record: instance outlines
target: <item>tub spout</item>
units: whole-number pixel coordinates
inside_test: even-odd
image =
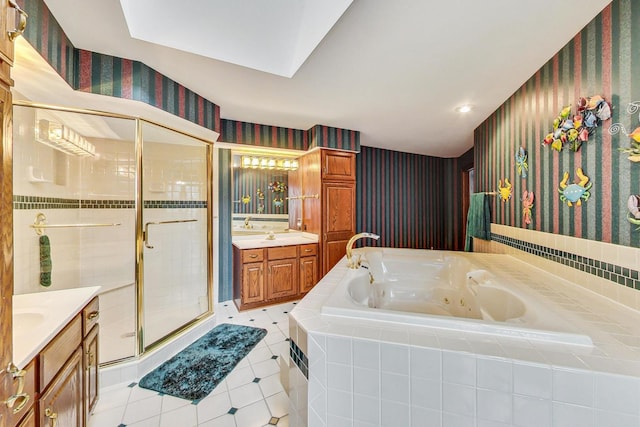
[[[348,263],[348,267],[352,269],[357,269],[360,264],[360,260],[354,261],[352,258],[353,255],[352,252],[353,245],[355,241],[361,238],[372,238],[378,240],[380,236],[372,233],[364,232],[363,233],[359,233],[353,236],[348,242],[346,246],[346,254]]]

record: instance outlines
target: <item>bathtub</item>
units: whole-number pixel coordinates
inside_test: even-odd
[[[501,279],[496,266],[491,267],[481,266],[474,262],[474,254],[456,252],[381,248],[364,248],[355,256],[361,256],[361,268],[349,270],[322,306],[321,312],[322,316],[337,316],[455,330],[459,331],[587,346],[593,346],[591,338],[573,326],[569,313],[563,313],[560,305],[551,310],[543,295]]]

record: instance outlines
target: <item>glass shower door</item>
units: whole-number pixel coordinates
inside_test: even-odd
[[[143,334],[144,350],[206,313],[210,310],[209,282],[208,215],[209,192],[207,183],[209,150],[204,142],[142,120],[142,252],[143,278],[138,296],[143,302],[143,313],[139,330]]]

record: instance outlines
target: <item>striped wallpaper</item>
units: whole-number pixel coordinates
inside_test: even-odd
[[[266,125],[252,123],[232,120],[222,119],[221,121],[220,140],[225,142],[266,147],[286,149],[307,150],[309,147],[307,131]]]
[[[29,15],[28,25],[23,36],[75,90],[140,101],[156,107],[209,129],[219,132],[220,126],[220,107],[215,104],[140,62],[116,57],[75,48],[42,0],[17,0]]]
[[[357,232],[366,231],[378,234],[382,237],[376,244],[385,247],[460,250],[463,246],[462,215],[460,211],[461,189],[460,160],[433,157],[362,146],[361,151],[356,158],[356,171],[357,193],[356,204]]]
[[[233,213],[254,214],[258,213],[258,209],[259,201],[257,195],[257,189],[262,190],[264,197],[262,203],[264,206],[264,214],[288,214],[288,202],[286,199],[288,192],[280,193],[275,193],[268,189],[268,184],[276,181],[283,182],[288,185],[288,172],[279,171],[261,170],[245,169],[237,167],[233,169]],[[250,202],[246,204],[241,201],[242,195],[247,195],[251,196]],[[281,199],[283,203],[282,207],[277,207],[274,203],[275,198]]]
[[[495,191],[500,179],[508,178],[514,185],[514,198],[505,203],[494,201],[493,222],[517,227],[521,226],[522,209],[520,199],[524,189],[535,192],[535,203],[530,227],[535,230],[630,246],[639,246],[640,234],[626,219],[628,195],[640,193],[640,165],[630,162],[626,155],[618,152],[618,148],[630,146],[630,139],[622,133],[612,136],[607,132],[612,123],[620,123],[630,131],[640,125],[638,114],[630,115],[626,110],[630,102],[640,100],[640,24],[640,2],[632,0],[615,0],[487,119],[476,129],[474,137],[476,177],[476,191]],[[613,105],[613,117],[602,124],[577,153],[566,151],[558,153],[541,144],[542,139],[552,128],[552,122],[564,105],[576,104],[577,98],[600,95]],[[564,172],[569,172],[571,182],[577,179],[575,170],[579,167],[592,179],[591,198],[581,206],[569,207],[559,199],[558,187]],[[529,158],[529,176],[526,180],[517,177],[513,156],[520,145],[527,149]]]
[[[345,150],[358,152],[360,149],[360,132],[356,131],[320,125],[315,125],[308,131],[310,135],[310,148],[320,147],[325,148],[329,148]]]

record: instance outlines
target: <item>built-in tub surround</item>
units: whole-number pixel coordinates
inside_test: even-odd
[[[481,260],[476,254],[442,251],[365,248],[360,251],[363,268],[349,271],[324,304],[321,311],[323,315],[342,316],[352,318],[387,321],[396,323],[422,325],[438,328],[547,341],[591,346],[593,341],[575,326],[570,312],[559,305],[552,311],[536,292],[537,284],[528,286],[512,281],[510,277],[501,277],[499,269],[500,256]]]
[[[540,426],[592,425],[637,426],[640,422],[640,346],[639,313],[550,273],[508,255],[476,254],[479,266],[498,268],[497,277],[536,293],[552,311],[566,310],[575,326],[592,339],[593,346],[554,343],[393,322],[322,315],[322,308],[349,273],[344,259],[295,307],[290,316],[290,337],[298,349],[294,361],[308,361],[308,382],[294,363],[290,396],[293,403],[292,425],[303,426],[372,425],[416,426],[421,425],[493,425]]]

